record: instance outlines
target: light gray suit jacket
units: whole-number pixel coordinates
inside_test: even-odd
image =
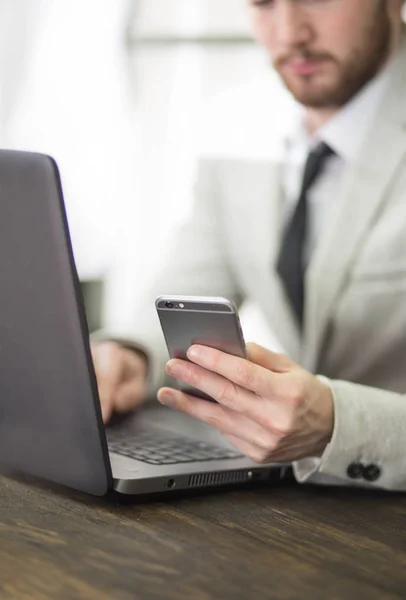
[[[152,357],[155,386],[163,372],[167,353],[154,309],[154,298],[160,294],[212,295],[229,297],[239,304],[246,298],[254,299],[290,356],[312,372],[329,378],[335,401],[335,426],[332,441],[321,461],[309,458],[294,465],[298,480],[325,483],[355,484],[347,475],[347,467],[354,462],[380,465],[382,475],[377,482],[366,485],[406,491],[406,43],[391,67],[391,85],[357,162],[347,169],[334,218],[323,233],[306,275],[306,308],[304,332],[302,340],[274,267],[281,241],[282,223],[281,165],[268,159],[248,159],[222,155],[221,149],[214,155],[204,156],[200,162],[195,205],[191,216],[176,235],[171,248],[162,258],[162,265],[155,284],[143,297],[143,309],[137,312],[131,337],[147,347]],[[252,114],[259,111],[257,104],[241,106],[241,120],[232,134],[244,144],[244,130],[252,138]],[[257,120],[259,137],[266,137],[266,116]],[[272,105],[261,101],[268,115]]]

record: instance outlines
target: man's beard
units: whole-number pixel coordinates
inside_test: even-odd
[[[331,55],[313,52],[304,47],[300,48],[276,60],[274,66],[288,89],[299,103],[306,107],[318,109],[325,108],[337,108],[343,106],[361,90],[379,71],[389,56],[391,44],[391,25],[384,3],[379,3],[379,8],[371,26],[365,30],[362,42],[344,62],[340,62]],[[316,78],[311,75],[302,77],[300,83],[283,73],[283,64],[292,59],[326,60],[331,64],[335,64],[337,76],[335,82],[328,84],[317,84]]]

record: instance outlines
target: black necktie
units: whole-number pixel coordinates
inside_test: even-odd
[[[284,285],[286,293],[297,316],[301,328],[303,323],[304,303],[304,277],[306,269],[304,251],[307,229],[307,194],[309,189],[313,184],[320,173],[327,157],[331,156],[334,152],[328,145],[323,142],[310,152],[306,163],[300,195],[294,214],[285,231],[277,265],[277,271]]]

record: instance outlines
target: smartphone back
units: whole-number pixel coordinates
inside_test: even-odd
[[[161,296],[156,301],[156,307],[170,356],[176,358],[187,360],[186,352],[190,346],[197,344],[215,348],[229,354],[240,357],[246,357],[245,345],[236,307],[229,300],[222,298],[214,298],[179,296]],[[180,386],[188,393],[209,399],[209,397],[197,390]]]

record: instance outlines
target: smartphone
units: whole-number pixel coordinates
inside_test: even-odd
[[[188,360],[186,353],[190,346],[197,344],[207,346],[235,356],[245,358],[247,357],[245,343],[237,309],[234,303],[224,298],[218,297],[170,296],[161,296],[156,299],[155,304],[170,357]],[[206,400],[215,401],[211,397],[195,388],[179,382],[180,389],[186,393]]]

